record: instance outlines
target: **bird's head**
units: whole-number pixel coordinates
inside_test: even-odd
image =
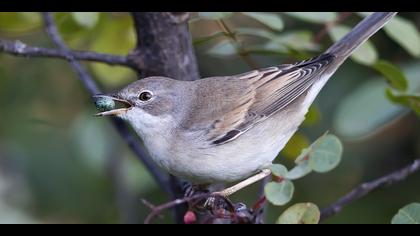
[[[122,89],[114,93],[105,95],[98,95],[94,96],[96,108],[101,111],[95,115],[100,116],[116,116],[128,121],[138,132],[142,133],[148,130],[163,129],[167,128],[168,123],[173,123],[180,108],[178,105],[182,104],[183,94],[181,82],[179,81],[164,77],[150,77],[133,82]]]

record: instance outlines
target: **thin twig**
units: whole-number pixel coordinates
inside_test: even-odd
[[[364,183],[360,185],[333,203],[329,206],[322,210],[321,220],[325,220],[325,219],[334,215],[340,212],[344,206],[352,202],[361,198],[371,192],[379,188],[399,182],[403,180],[410,175],[420,170],[420,159],[418,159],[409,165],[403,168],[391,173],[372,181]]]
[[[43,16],[45,24],[45,29],[47,34],[52,40],[57,47],[60,52],[65,55],[66,58],[69,62],[75,71],[78,75],[79,80],[83,83],[85,87],[89,92],[91,94],[96,94],[100,93],[99,88],[80,63],[75,59],[70,50],[60,36],[57,29],[52,17],[51,13],[45,12]]]
[[[232,42],[234,42],[237,48],[237,52],[238,54],[250,68],[254,69],[258,69],[259,68],[256,62],[250,57],[248,52],[242,47],[241,43],[236,36],[235,32],[231,31],[229,27],[225,22],[224,20],[220,19],[221,20],[217,20],[217,22],[220,28],[225,34],[226,36],[230,38]]]
[[[255,223],[258,224],[262,224],[264,221],[266,209],[266,199],[264,189],[265,185],[270,181],[271,177],[272,176],[266,176],[261,182],[259,186],[258,192],[258,196],[257,201],[252,208],[253,211],[255,215]]]
[[[200,200],[208,198],[212,196],[219,197],[211,193],[205,193],[203,194],[198,194],[190,197],[186,197],[173,200],[157,206],[153,206],[152,204],[147,202],[147,206],[150,207],[152,206],[152,210],[146,218],[144,222],[145,224],[149,224],[153,218],[157,215],[158,215],[163,211],[167,209],[175,207],[181,204],[187,203],[196,200]]]
[[[57,28],[53,20],[51,13],[43,13],[43,17],[45,22],[45,28],[47,33],[57,47],[61,54],[65,55],[65,58],[69,61],[71,65],[78,75],[79,80],[80,80],[91,95],[94,95],[100,93],[100,91],[98,87],[94,81],[89,75],[82,65],[78,62],[72,52],[67,46],[60,36],[58,32]],[[135,137],[129,130],[127,126],[120,120],[115,118],[111,118],[114,126],[118,132],[125,141],[136,155],[143,163],[150,172],[160,187],[168,193],[172,192],[168,184],[168,176],[162,173],[158,168],[151,160],[145,151],[139,144]]]
[[[0,52],[4,52],[15,56],[24,57],[42,57],[63,59],[68,60],[67,55],[60,50],[49,48],[40,47],[36,47],[30,46],[18,40],[12,41],[0,39]],[[134,63],[127,57],[89,51],[85,51],[71,50],[71,55],[77,60],[82,60],[87,61],[104,63],[110,65],[117,65],[129,67],[137,71],[139,70],[138,65]]]

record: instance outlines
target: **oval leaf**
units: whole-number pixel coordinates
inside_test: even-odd
[[[319,51],[320,48],[318,44],[317,44],[312,41],[313,35],[310,31],[289,31],[289,32],[281,34],[281,35],[274,38],[273,37],[273,41],[281,44],[288,47],[289,48],[300,51]]]
[[[280,31],[284,28],[284,24],[282,18],[277,14],[273,13],[253,12],[243,12],[243,14],[256,20],[272,29]]]
[[[210,20],[218,20],[230,17],[233,13],[234,12],[199,12],[199,14],[198,14],[200,18]]]
[[[334,135],[328,134],[320,138],[313,144],[312,149],[309,154],[309,160],[308,164],[314,171],[322,173],[329,171],[337,166],[341,159],[342,151],[342,145],[340,140]]]
[[[393,217],[391,223],[394,224],[420,224],[420,203],[412,203],[408,205],[399,210],[397,214]]]
[[[398,16],[395,16],[389,23],[384,26],[384,29],[388,36],[403,47],[407,52],[416,57],[420,57],[420,34],[415,25],[411,22],[405,19]]]
[[[286,167],[280,164],[272,164],[270,167],[270,169],[273,175],[280,177],[284,177],[287,173],[288,172]]]
[[[268,201],[270,201],[273,205],[277,205],[278,206],[287,204],[291,199],[293,195],[294,190],[294,186],[292,182],[287,180],[285,180],[279,183],[277,182],[270,182],[265,185],[264,190],[265,195]]]
[[[286,179],[293,180],[301,178],[305,176],[311,172],[312,170],[310,166],[308,165],[308,161],[305,161],[300,163],[293,168],[284,176]]]
[[[383,60],[378,60],[373,66],[373,68],[380,72],[390,83],[394,88],[399,90],[404,92],[407,88],[407,81],[403,72],[397,67],[391,63]]]
[[[334,127],[340,135],[344,136],[347,138],[360,138],[373,133],[381,127],[393,120],[401,114],[405,113],[404,108],[389,101],[383,94],[383,92],[387,85],[383,80],[376,79],[378,80],[369,80],[367,81],[357,88],[350,94],[343,98],[334,117]]]
[[[132,26],[133,22],[129,15],[125,15],[117,18],[108,18],[105,23],[105,27],[101,27],[99,31],[95,34],[97,35],[92,42],[90,49],[94,51],[119,55],[127,55],[135,45],[135,34]],[[136,77],[136,76],[132,70],[125,67],[114,66],[98,63],[91,63],[90,66],[97,77],[107,86],[120,86],[129,82]]]
[[[320,213],[319,209],[315,204],[311,203],[299,203],[290,207],[283,212],[276,222],[278,224],[316,224],[319,222],[320,218]]]
[[[408,109],[392,102],[384,96],[384,91],[388,86],[383,79],[378,76],[372,78],[368,78],[349,94],[339,99],[343,101],[337,106],[338,108],[333,118],[334,128],[339,135],[348,139],[359,139],[376,133],[408,112]],[[420,70],[420,63],[415,62],[401,68],[403,69],[409,85],[409,93],[415,93],[416,90],[420,89],[420,82],[419,78]]]
[[[237,28],[236,30],[236,34],[238,35],[255,36],[268,39],[274,39],[272,38],[277,37],[273,33],[267,30],[256,28],[245,28],[241,27],[243,28]]]
[[[337,17],[337,14],[334,12],[286,12],[286,14],[292,17],[296,18],[300,20],[306,21],[312,23],[318,23],[322,24],[328,22],[334,21]]]
[[[211,55],[216,56],[222,57],[235,55],[237,51],[236,47],[229,41],[225,40],[217,44],[208,50],[207,53]]]
[[[371,65],[375,63],[378,58],[378,55],[376,50],[374,46],[369,42],[371,41],[367,41],[364,43],[357,49],[352,53],[351,58],[355,61],[361,64],[366,65]],[[351,31],[351,28],[344,26],[334,26],[329,32],[329,34],[333,40],[335,42],[339,40],[349,32]]]
[[[302,163],[308,160],[309,156],[309,152],[311,151],[311,145],[310,147],[302,149],[300,155],[295,159],[295,163],[298,164]]]

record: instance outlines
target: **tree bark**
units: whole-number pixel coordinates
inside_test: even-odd
[[[191,41],[191,37],[188,28],[188,13],[152,12],[132,12],[137,36],[137,43],[136,47],[129,56],[131,61],[139,66],[139,68],[143,68],[140,73],[141,77],[154,76],[165,76],[180,80],[195,80],[199,78],[198,68]]]

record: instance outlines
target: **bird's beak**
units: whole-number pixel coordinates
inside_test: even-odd
[[[94,95],[93,98],[98,109],[102,111],[94,115],[97,116],[116,116],[124,114],[134,106],[128,101],[120,98],[115,95]]]

